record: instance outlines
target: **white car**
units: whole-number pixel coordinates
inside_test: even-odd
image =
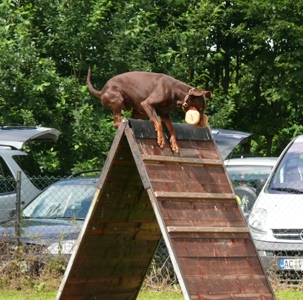
[[[0,222],[4,221],[8,218],[9,214],[16,206],[16,180],[18,171],[20,171],[21,177],[21,203],[26,204],[42,191],[31,182],[31,177],[34,167],[34,163],[31,156],[20,150],[24,144],[24,143],[32,141],[55,141],[59,138],[60,131],[52,128],[21,126],[1,126],[0,129]]]
[[[301,135],[291,141],[280,156],[276,165],[259,195],[254,205],[249,218],[249,228],[262,261],[267,270],[270,269],[287,276],[296,274],[300,272],[302,277],[303,265],[303,135]]]

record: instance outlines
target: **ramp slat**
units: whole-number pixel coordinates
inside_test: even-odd
[[[154,162],[161,163],[159,162],[178,163],[190,164],[199,165],[222,165],[221,161],[217,159],[208,159],[192,158],[188,158],[169,156],[149,155],[142,154],[142,157],[143,161],[148,162]]]
[[[155,192],[155,196],[160,200],[164,198],[179,199],[183,198],[184,199],[198,199],[196,200],[203,199],[216,199],[218,200],[223,199],[221,200],[230,199],[234,199],[236,198],[235,194],[231,193],[222,194],[216,193],[201,193],[185,192],[187,193],[179,192],[181,193],[175,192],[171,192],[157,191],[159,192]]]
[[[250,230],[246,227],[194,227],[196,226],[188,227],[168,226],[167,229],[168,232],[201,232],[216,233],[220,232],[229,233],[241,233],[245,232],[248,233],[249,231]]]

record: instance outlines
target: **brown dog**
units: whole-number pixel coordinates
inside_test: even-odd
[[[105,85],[101,91],[96,90],[91,83],[91,69],[89,69],[87,76],[87,83],[90,93],[101,99],[102,106],[113,111],[114,117],[114,127],[118,127],[121,122],[121,110],[132,110],[132,118],[137,119],[143,119],[148,117],[153,122],[157,135],[157,143],[162,149],[165,144],[162,125],[158,116],[160,116],[170,135],[171,149],[178,154],[179,150],[176,141],[176,134],[169,116],[170,111],[177,107],[182,107],[186,113],[189,109],[196,109],[200,114],[200,120],[196,126],[203,127],[207,126],[207,116],[203,114],[206,107],[206,97],[211,99],[212,93],[208,91],[197,90],[186,84],[167,75],[158,73],[146,72],[129,72],[118,75],[110,79]]]

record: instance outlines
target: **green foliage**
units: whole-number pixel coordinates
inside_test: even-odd
[[[251,151],[255,154],[278,155],[286,144],[294,135],[301,133],[303,96],[302,89],[303,71],[303,23],[302,18],[303,2],[286,0],[273,1],[219,1],[201,0],[183,1],[161,0],[95,1],[68,0],[60,1],[31,0],[25,1],[3,0],[0,4],[0,95],[1,123],[16,123],[54,127],[63,132],[58,142],[47,148],[41,145],[36,152],[44,173],[62,175],[85,168],[101,168],[107,156],[115,131],[112,127],[113,114],[102,107],[99,100],[91,96],[85,87],[85,82],[88,65],[93,68],[93,83],[100,90],[108,79],[120,73],[135,70],[163,72],[198,88],[213,91],[214,98],[208,105],[207,113],[212,127],[241,130],[255,133]],[[174,122],[184,121],[184,112],[176,109],[171,115]]]

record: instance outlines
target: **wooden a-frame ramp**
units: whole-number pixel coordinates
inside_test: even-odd
[[[167,140],[167,146],[162,150],[157,146],[154,128],[151,122],[139,120],[125,120],[118,130],[100,177],[96,193],[59,289],[56,299],[72,300],[93,299],[119,300],[136,299],[162,237],[166,243],[171,260],[185,299],[275,299],[274,295],[260,262],[246,223],[238,204],[220,154],[209,127],[201,130],[190,125],[174,123],[180,154],[172,154]]]

